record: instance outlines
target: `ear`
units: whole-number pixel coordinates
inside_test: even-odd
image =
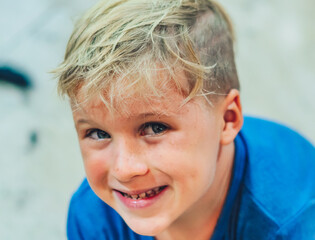
[[[223,130],[221,133],[221,138],[220,143],[223,145],[227,145],[234,141],[235,138],[239,132],[243,124],[242,105],[241,107],[240,96],[239,91],[235,89],[232,89],[224,100],[222,105],[224,126],[223,125]]]

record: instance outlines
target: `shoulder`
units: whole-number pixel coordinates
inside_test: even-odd
[[[90,187],[88,183],[87,179],[84,179],[79,187],[73,195],[70,202],[69,210],[69,214],[74,214],[78,216],[76,217],[80,217],[86,215],[86,214],[95,215],[94,211],[97,209],[102,211],[111,212],[109,206],[106,205],[102,200],[97,197]]]
[[[260,119],[251,117],[244,117],[244,125],[242,131],[243,135],[245,136],[247,141],[247,145],[256,149],[261,146],[266,147],[266,150],[274,150],[271,152],[282,155],[287,155],[287,152],[295,153],[295,156],[297,153],[312,154],[314,155],[314,146],[297,132],[281,124],[267,120]],[[274,149],[278,149],[280,151],[275,152]],[[255,154],[259,154],[256,151]],[[291,146],[291,148],[287,147]]]
[[[113,210],[99,199],[94,193],[90,187],[86,179],[84,179],[82,183],[78,189],[73,195],[70,202],[68,214],[67,227],[67,231],[68,239],[72,240],[83,239],[97,239],[96,235],[97,236],[103,236],[104,239],[111,239],[106,236],[112,231],[116,229],[111,227],[111,222],[115,222],[117,225],[120,224],[120,220]]]
[[[90,187],[86,179],[84,179],[78,190],[74,193],[71,199],[68,213],[67,226],[67,234],[69,240],[88,239],[142,239],[129,228],[123,220],[117,213],[117,212],[97,197]]]
[[[280,124],[264,120],[253,118],[245,118],[244,126],[241,133],[247,148],[247,164],[244,179],[244,183],[246,190],[255,204],[263,212],[278,226],[283,226],[298,219],[302,216],[309,215],[311,211],[314,218],[315,213],[314,209],[315,195],[315,150],[314,146],[299,134],[292,130]]]
[[[266,163],[267,165],[271,164],[275,168],[279,162],[279,167],[283,168],[284,171],[289,170],[295,170],[296,165],[303,167],[306,164],[310,164],[315,167],[315,149],[313,145],[298,133],[291,129],[281,124],[265,120],[250,117],[246,117],[244,121],[244,126],[241,132],[245,140],[250,161],[251,159],[257,164],[262,164]],[[260,159],[268,160],[270,161],[259,161]]]

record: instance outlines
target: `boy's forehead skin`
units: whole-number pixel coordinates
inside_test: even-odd
[[[130,73],[122,74],[122,76],[117,76],[110,82],[104,81],[106,85],[97,87],[98,91],[93,96],[100,95],[108,103],[115,105],[124,105],[120,102],[126,102],[133,103],[135,99],[141,99],[143,100],[148,99],[156,101],[161,101],[161,98],[169,98],[174,94],[174,90],[184,95],[188,95],[190,86],[189,85],[186,74],[182,68],[173,66],[173,75],[159,63],[155,63],[155,67],[147,70],[145,75],[139,75],[139,73]],[[83,103],[88,102],[90,107],[99,107],[98,102],[94,99],[90,102],[91,96],[85,87],[89,85],[88,81],[83,80],[76,88],[75,98],[72,102]]]
[[[113,109],[109,109],[99,96],[91,97],[87,103],[82,96],[85,94],[80,94],[82,87],[78,90],[77,99],[80,107],[74,107],[72,104],[74,119],[77,124],[85,122],[89,119],[97,119],[101,121],[109,118],[116,119],[122,118],[127,119],[137,118],[142,119],[150,116],[161,117],[170,117],[185,112],[185,104],[197,104],[209,110],[213,108],[205,101],[204,97],[195,97],[188,102],[184,104],[186,96],[178,89],[174,82],[166,81],[164,80],[170,76],[165,75],[165,71],[159,71],[157,75],[155,75],[158,88],[164,93],[159,96],[154,95],[150,93],[150,89],[143,89],[133,92],[133,94],[127,93],[125,95],[129,97],[122,96],[122,98],[117,97],[114,101],[115,105]],[[188,88],[188,81],[183,71],[177,71],[176,80],[185,92]],[[106,93],[101,96],[108,102],[106,98]]]
[[[125,100],[123,106],[111,112],[108,109],[100,98],[93,98],[87,103],[81,106],[73,112],[74,120],[77,126],[84,123],[93,123],[95,124],[103,122],[106,120],[121,120],[144,119],[152,117],[159,118],[170,118],[175,116],[179,116],[187,111],[187,110],[183,104],[184,97],[174,91],[170,91],[174,93],[167,94],[167,98],[151,99],[150,101],[141,99],[140,97],[136,97]],[[202,105],[201,101],[197,101],[197,99],[192,99],[188,104],[193,104]]]

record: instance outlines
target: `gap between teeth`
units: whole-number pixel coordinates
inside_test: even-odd
[[[130,195],[126,193],[123,193],[123,196],[129,198],[137,200],[135,199],[141,199],[151,197],[159,193],[163,188],[164,187],[158,187],[153,189],[152,189],[146,192],[145,192],[138,194]]]

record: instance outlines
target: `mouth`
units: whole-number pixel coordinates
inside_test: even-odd
[[[151,206],[152,205],[157,203],[165,194],[166,191],[167,193],[168,186],[164,185],[166,186],[161,186],[146,190],[128,192],[118,191],[120,190],[115,190],[116,195],[124,205],[130,209],[144,209]]]
[[[154,197],[164,190],[167,186],[162,186],[147,190],[149,191],[144,191],[136,194],[134,193],[129,193],[131,194],[124,192],[118,191],[123,197],[131,199],[136,200],[146,199]]]

